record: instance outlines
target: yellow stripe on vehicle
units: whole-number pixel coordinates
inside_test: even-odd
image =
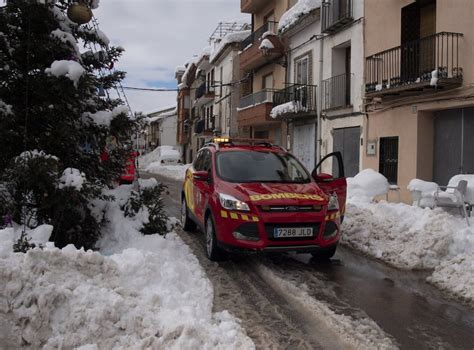
[[[242,214],[241,216],[242,220],[247,221],[249,221],[249,219],[248,215]]]
[[[238,215],[235,213],[230,213],[230,217],[235,220],[239,219],[238,218]]]
[[[221,213],[221,217],[224,218],[228,218],[228,213],[226,211],[222,210]]]
[[[258,222],[259,220],[257,216],[254,216],[253,218],[253,222]]]

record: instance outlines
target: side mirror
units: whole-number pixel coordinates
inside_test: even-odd
[[[200,181],[208,181],[209,179],[209,175],[208,171],[197,171],[193,173],[193,179]]]
[[[332,175],[324,173],[319,173],[318,175],[315,171],[314,173],[313,171],[312,176],[317,183],[325,182],[327,182],[325,183],[334,181],[334,179]]]

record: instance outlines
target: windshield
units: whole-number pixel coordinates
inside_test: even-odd
[[[287,183],[307,183],[311,181],[307,171],[293,156],[283,153],[256,151],[234,151],[218,153],[216,163],[218,176],[227,181],[232,182],[264,182]]]

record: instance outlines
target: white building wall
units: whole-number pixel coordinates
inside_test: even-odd
[[[163,118],[160,122],[160,127],[159,131],[160,135],[159,141],[161,146],[165,145],[170,146],[177,146],[177,141],[176,137],[177,133],[177,114],[169,117]]]
[[[333,130],[338,128],[361,127],[361,138],[363,134],[363,116],[361,113],[363,110],[364,69],[365,65],[364,50],[363,25],[364,1],[353,1],[353,14],[354,22],[343,29],[331,35],[325,37],[323,41],[323,70],[322,79],[324,80],[336,75],[341,74],[341,65],[344,65],[333,51],[334,48],[341,47],[350,42],[351,50],[351,60],[350,64],[351,76],[351,100],[352,109],[347,109],[336,111],[323,112],[329,118],[323,118],[321,125],[322,130],[321,135],[322,142],[321,147],[321,158],[333,151]],[[328,173],[332,173],[332,162],[330,159],[323,164],[322,171]],[[362,170],[362,159],[365,141],[361,140],[359,156],[359,166]]]
[[[238,106],[232,106],[232,100],[231,95],[232,87],[228,85],[233,81],[234,71],[233,73],[234,65],[234,60],[238,53],[236,49],[231,50],[227,50],[227,54],[224,54],[215,65],[215,76],[217,86],[215,91],[216,95],[214,102],[214,113],[218,118],[219,127],[222,136],[229,137],[230,135],[232,109]],[[222,84],[222,89],[218,86]],[[222,70],[222,76],[221,73],[221,68]]]

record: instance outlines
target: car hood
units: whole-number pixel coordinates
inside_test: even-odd
[[[327,203],[327,196],[316,184],[312,182],[304,184],[270,183],[255,183],[227,184],[223,190],[242,201],[251,202],[256,205],[277,205],[281,204],[290,205],[315,205],[320,204],[322,205]]]

